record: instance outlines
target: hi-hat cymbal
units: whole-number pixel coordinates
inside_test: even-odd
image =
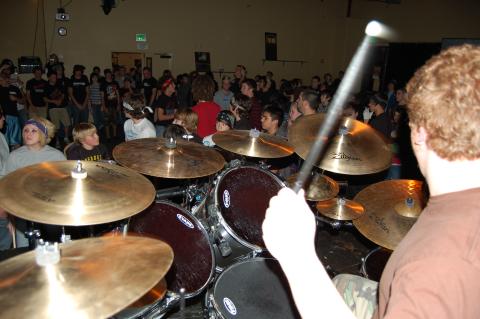
[[[0,206],[13,215],[32,221],[49,224],[75,226],[90,225],[110,222],[129,217],[147,208],[155,198],[155,190],[150,181],[140,174],[129,169],[106,163],[81,161],[87,175],[84,179],[71,177],[71,171],[77,166],[77,161],[58,161],[56,162],[45,162],[19,169],[9,174],[0,180]]]
[[[305,192],[305,198],[310,201],[323,201],[328,200],[333,198],[337,195],[339,191],[339,187],[336,181],[327,176],[320,174],[315,174],[310,178],[310,182],[306,181],[305,185],[309,185],[308,186]],[[293,174],[287,178],[287,183],[291,188],[297,180],[298,174]]]
[[[329,144],[326,149],[324,155],[316,165],[325,170],[337,173],[351,175],[359,175],[375,173],[387,169],[391,163],[391,150],[382,136],[369,126],[359,121],[354,120],[350,118],[342,118],[339,123],[338,129],[333,136],[329,140]],[[288,137],[289,141],[294,147],[296,153],[304,159],[306,158],[317,137],[318,131],[324,120],[325,116],[324,113],[299,117],[289,129]]]
[[[147,138],[128,141],[116,146],[113,151],[113,158],[120,164],[146,175],[158,177],[180,179],[201,177],[211,175],[217,172],[224,167],[225,162],[221,154],[211,148],[192,142],[181,140],[176,140],[176,145],[167,146],[168,140],[161,138]]]
[[[426,199],[422,189],[422,182],[413,180],[389,180],[370,185],[361,191],[355,196],[354,200],[362,204],[365,208],[365,214],[352,222],[356,227],[364,236],[380,246],[392,250],[396,247],[416,221],[426,203]]]
[[[0,263],[0,298],[2,305],[1,318],[106,318],[118,312],[136,300],[155,285],[168,272],[173,260],[173,252],[170,246],[161,241],[144,237],[104,237],[83,239],[60,245],[61,253],[60,261],[54,265],[39,266],[36,261],[36,251],[25,253]]]
[[[334,198],[332,199],[318,202],[316,205],[317,211],[321,214],[329,218],[336,220],[341,220],[343,221],[348,220],[354,220],[358,218],[363,215],[365,210],[363,206],[360,204],[350,200],[342,198]]]
[[[215,144],[224,149],[233,153],[251,157],[264,158],[279,158],[288,156],[293,153],[293,147],[285,139],[267,134],[254,130],[228,130],[230,131],[218,132],[213,135],[213,140]]]

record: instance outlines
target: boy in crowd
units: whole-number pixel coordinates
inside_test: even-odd
[[[235,121],[235,118],[232,112],[227,110],[224,110],[218,113],[216,120],[216,131],[219,132],[227,131],[233,129]],[[215,146],[215,144],[212,138],[214,134],[212,134],[203,138],[203,144],[206,146],[211,147]]]
[[[73,136],[74,142],[65,148],[65,154],[68,160],[100,161],[101,160],[110,160],[111,158],[107,149],[104,145],[99,143],[99,138],[96,127],[92,124],[88,123],[78,123],[73,130]]]
[[[266,106],[263,110],[261,118],[262,130],[266,133],[270,135],[276,136],[280,134],[279,128],[283,121],[283,112],[281,108],[275,104],[271,104]],[[281,136],[284,137],[286,136]]]

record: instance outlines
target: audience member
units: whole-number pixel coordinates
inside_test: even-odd
[[[129,119],[125,121],[124,126],[125,140],[127,141],[144,138],[151,138],[156,137],[156,133],[154,125],[147,119],[147,112],[153,112],[150,108],[144,105],[143,95],[135,95],[131,97],[131,99],[123,102],[125,116]]]
[[[212,101],[215,89],[213,80],[208,75],[200,75],[192,82],[192,89],[193,99],[198,102],[192,109],[198,116],[198,127],[197,134],[202,140],[205,136],[215,133],[216,117],[220,110],[220,106]]]
[[[68,160],[100,161],[105,160],[109,160],[111,159],[107,149],[103,144],[100,144],[99,138],[96,127],[92,124],[88,123],[78,123],[73,130],[73,136],[74,142],[67,146],[64,152]]]
[[[214,96],[214,102],[218,104],[221,108],[223,110],[228,110],[230,106],[230,101],[234,95],[232,91],[230,91],[231,83],[230,77],[226,76],[225,75],[222,79],[222,84],[221,89],[216,92]]]

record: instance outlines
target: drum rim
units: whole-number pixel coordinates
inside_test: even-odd
[[[239,261],[229,266],[223,270],[221,274],[217,277],[213,286],[211,290],[207,293],[213,307],[220,316],[225,319],[225,318],[221,309],[220,305],[218,305],[215,299],[215,293],[217,289],[217,286],[221,280],[225,273],[246,263],[254,262],[258,262],[259,261],[264,262],[267,260],[272,260],[277,262],[278,264],[278,260],[274,258],[264,257],[255,257],[240,261]]]
[[[232,171],[243,168],[251,168],[265,173],[271,177],[278,182],[281,189],[287,186],[278,176],[266,169],[264,169],[256,165],[250,165],[241,165],[230,168],[221,173],[217,178],[215,187],[213,192],[214,200],[215,214],[217,215],[219,223],[223,226],[227,233],[240,243],[248,248],[259,252],[268,250],[264,247],[261,247],[251,243],[240,237],[228,224],[225,220],[221,211],[220,206],[218,192],[220,182],[226,175]]]
[[[216,265],[215,257],[213,249],[213,245],[211,241],[209,233],[206,231],[205,227],[196,216],[186,210],[179,205],[169,201],[165,200],[155,200],[154,204],[160,203],[161,204],[167,204],[168,206],[172,206],[180,210],[194,220],[196,225],[201,232],[207,240],[210,252],[211,257],[212,265],[209,276],[207,280],[200,288],[193,292],[189,293],[185,293],[185,300],[196,296],[200,294],[212,281],[215,273]],[[135,216],[134,214],[129,220],[128,225],[128,229],[130,225],[130,222]],[[167,286],[167,291],[174,293],[178,293],[169,290]],[[175,251],[174,253],[174,261],[175,259]]]
[[[370,256],[378,251],[382,250],[392,253],[390,252],[393,252],[388,249],[380,246],[377,246],[377,247],[369,251],[367,255],[366,254],[364,258],[362,258],[362,262],[360,271],[362,275],[366,278],[371,280],[371,279],[368,274],[367,271],[366,267],[367,261]]]

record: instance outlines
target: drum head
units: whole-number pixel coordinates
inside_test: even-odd
[[[160,239],[167,243],[172,247],[174,254],[174,258],[172,266],[166,276],[167,286],[170,291],[179,292],[181,288],[185,288],[186,292],[186,297],[193,297],[202,291],[210,281],[214,271],[214,260],[213,251],[209,241],[208,236],[204,228],[194,216],[184,210],[180,207],[168,202],[157,202],[144,211],[132,217],[129,226],[129,232]]]
[[[378,247],[373,250],[365,257],[364,262],[362,266],[362,271],[367,278],[378,282],[380,281],[382,274],[387,262],[390,257],[392,252],[388,250]]]
[[[282,182],[272,173],[256,167],[238,167],[226,172],[221,178],[218,183],[215,196],[222,216],[226,223],[225,227],[233,232],[232,236],[236,236],[248,243],[264,249],[265,247],[262,236],[262,225],[269,202],[272,197],[276,195],[283,186]]]
[[[250,260],[238,263],[225,270],[219,277],[216,282],[214,289],[214,298],[216,310],[222,314],[224,318],[234,319],[268,318],[283,319],[300,318],[293,301],[287,281],[280,266],[276,260],[272,259],[255,258]]]

